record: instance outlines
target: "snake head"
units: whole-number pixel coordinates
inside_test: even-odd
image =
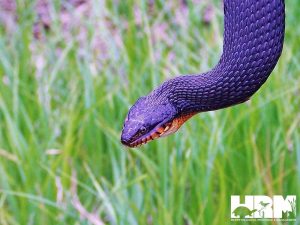
[[[131,107],[125,120],[121,136],[121,141],[125,146],[133,148],[145,144],[150,141],[173,133],[177,131],[180,127],[190,116],[180,116],[175,108],[172,104],[167,101],[162,101],[165,103],[158,103],[146,97],[142,97]]]

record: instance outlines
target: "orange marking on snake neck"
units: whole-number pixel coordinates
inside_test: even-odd
[[[189,119],[197,113],[189,113],[191,114],[187,114],[182,116],[175,119],[174,119],[173,123],[176,123],[178,127],[177,129],[179,129],[182,125],[184,123]]]
[[[165,127],[168,127],[166,131],[165,129],[165,132],[164,132],[159,136],[163,137],[176,132],[182,125],[184,123],[194,115],[197,113],[189,113],[191,114],[186,114],[176,118],[168,125]]]

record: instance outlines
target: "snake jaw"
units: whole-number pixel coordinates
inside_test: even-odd
[[[133,142],[129,144],[129,147],[135,148],[145,144],[162,136],[164,129],[163,127],[157,127],[159,128],[154,128],[151,132],[145,135]]]
[[[128,145],[128,146],[132,148],[136,148],[141,146],[153,140],[157,139],[161,137],[165,137],[171,134],[176,132],[186,121],[196,114],[197,113],[190,113],[177,117],[176,116],[173,120],[166,122],[162,123],[158,125],[153,129],[149,132],[136,140]]]

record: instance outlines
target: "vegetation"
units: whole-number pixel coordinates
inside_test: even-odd
[[[138,149],[126,149],[119,142],[123,121],[129,108],[139,96],[145,95],[165,80],[179,74],[205,72],[216,64],[221,54],[222,47],[223,13],[221,1],[112,1],[48,1],[19,1],[1,10],[0,41],[0,224],[106,224],[133,225],[142,224],[167,225],[230,224],[230,196],[247,194],[260,195],[300,195],[300,77],[300,27],[299,0],[286,0],[286,36],[283,54],[273,73],[261,90],[247,103],[223,110],[199,114],[186,123],[175,135],[152,142]]]

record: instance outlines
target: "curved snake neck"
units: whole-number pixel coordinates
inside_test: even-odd
[[[121,142],[130,147],[134,147],[160,137],[168,135],[177,131],[182,124],[193,115],[199,112],[215,110],[244,102],[250,98],[264,83],[271,73],[277,63],[282,51],[284,38],[285,20],[285,11],[284,0],[224,0],[224,4],[225,20],[223,53],[219,62],[212,70],[204,74],[179,76],[165,82],[146,96],[139,99],[131,108],[128,114],[122,131]]]
[[[215,110],[241,103],[247,100],[259,89],[269,76],[277,63],[282,51],[284,38],[285,20],[285,11],[284,0],[224,0],[224,9],[225,17],[223,53],[219,62],[215,68],[205,74],[180,76],[165,82],[150,94],[157,101],[165,101],[166,99],[175,106],[177,110],[183,113],[199,112]]]

